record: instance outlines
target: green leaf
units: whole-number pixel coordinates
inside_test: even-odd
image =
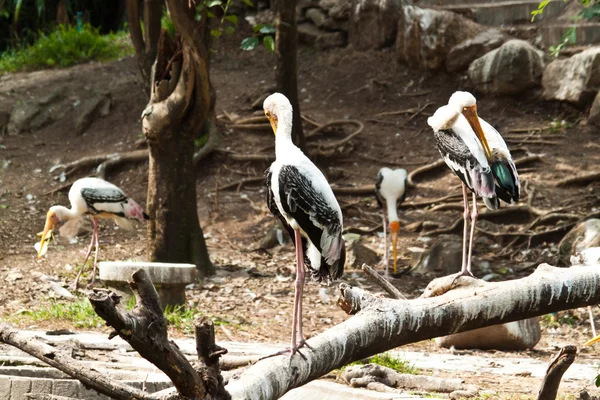
[[[209,0],[205,2],[207,8],[211,8],[211,7],[219,5],[219,6],[222,5],[222,1],[220,0]]]
[[[230,25],[226,27],[225,28],[224,32],[226,35],[230,35],[234,33],[235,31],[235,27]]]
[[[207,11],[207,17],[210,18],[215,18],[216,16],[215,14],[209,11]]]
[[[250,7],[254,8],[254,3],[253,5],[252,1],[248,0],[242,0],[242,2]]]
[[[15,23],[18,22],[20,12],[23,2],[23,0],[15,0],[14,3],[15,6],[14,15],[13,19]]]
[[[211,29],[210,34],[214,37],[219,37],[221,36],[223,32],[221,30],[215,29]]]
[[[274,34],[276,31],[275,27],[273,25],[269,24],[265,24],[260,28],[259,32],[263,34]]]
[[[600,387],[600,375],[597,375],[595,379],[595,385],[596,387]]]
[[[45,7],[45,0],[37,0],[37,4],[38,18],[41,18]]]
[[[2,209],[7,209],[8,207],[9,206],[5,204],[1,204],[0,207]]]
[[[253,29],[254,33],[258,33],[264,26],[264,24],[258,24],[254,26],[253,25]]]
[[[273,37],[271,36],[264,36],[263,39],[263,44],[270,52],[274,52],[274,46],[275,46]]]
[[[244,39],[243,39],[241,43],[241,49],[245,51],[248,51],[253,50],[258,46],[259,42],[259,38],[257,37],[249,37]]]
[[[238,19],[237,15],[227,15],[226,17],[225,15],[225,20],[226,20],[232,23],[232,24],[237,26],[238,24]]]

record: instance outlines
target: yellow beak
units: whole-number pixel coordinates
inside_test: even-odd
[[[271,125],[273,131],[275,136],[277,134],[277,130],[278,124],[277,118],[276,118],[271,115],[266,115]]]
[[[55,225],[54,221],[55,217],[54,213],[50,212],[48,212],[46,221],[43,233],[42,234],[40,243],[40,247],[38,251],[38,255],[37,259],[39,260],[42,256],[42,252],[44,247],[44,244],[49,232],[51,232]]]
[[[585,343],[586,346],[593,344],[599,341],[600,341],[600,335],[599,335]]]
[[[463,112],[462,112],[465,117],[478,138],[483,147],[485,155],[487,159],[491,164],[492,160],[492,153],[479,121],[476,105],[472,105],[474,106],[464,108]]]
[[[390,228],[391,234],[390,232],[392,242],[393,260],[393,269],[394,275],[397,271],[397,242],[400,225],[399,221],[392,221],[390,224]]]

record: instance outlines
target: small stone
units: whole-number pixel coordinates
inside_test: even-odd
[[[350,16],[351,5],[351,1],[345,0],[319,0],[319,7],[327,12],[330,17],[337,20],[348,20]]]
[[[322,28],[324,24],[326,17],[325,13],[320,9],[318,8],[311,8],[307,10],[305,15],[307,19],[308,19],[313,22],[313,24],[320,28]]]
[[[10,272],[5,278],[6,281],[11,283],[21,279],[23,279],[23,274],[19,272]]]
[[[437,238],[432,244],[430,248],[423,251],[414,251],[411,263],[415,272],[432,274],[437,275],[448,275],[459,271],[462,263],[462,239],[454,235],[444,235]]]
[[[302,43],[312,45],[320,49],[326,49],[338,47],[344,47],[346,44],[345,36],[343,32],[327,32],[320,30],[311,24],[298,24],[298,40]]]
[[[588,120],[589,123],[596,126],[600,126],[600,91],[599,91],[595,98],[590,110]]]
[[[346,249],[347,250],[346,261],[346,265],[350,265],[354,267],[360,267],[363,263],[372,266],[376,265],[379,261],[380,257],[374,251],[362,244],[360,240],[348,242]]]

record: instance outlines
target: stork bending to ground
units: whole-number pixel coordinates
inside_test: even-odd
[[[384,261],[386,270],[385,274],[389,277],[389,268],[388,245],[386,228],[389,222],[390,234],[393,252],[393,272],[396,273],[397,269],[397,239],[400,226],[397,208],[404,201],[407,183],[407,171],[404,169],[399,169],[393,170],[384,166],[377,174],[376,187],[376,196],[378,203],[382,210],[384,241]],[[386,219],[386,211],[387,213],[387,222]]]
[[[132,220],[144,221],[150,218],[144,213],[142,207],[132,199],[126,196],[120,188],[102,179],[89,177],[76,180],[69,191],[68,197],[71,204],[71,209],[61,206],[52,206],[47,213],[45,225],[41,240],[42,245],[38,251],[38,259],[41,258],[43,245],[49,232],[59,223],[77,218],[83,215],[90,215],[93,223],[93,229],[92,238],[83,263],[72,286],[76,290],[84,268],[95,245],[95,251],[91,285],[95,280],[99,242],[98,237],[98,219],[112,219],[119,226],[125,229],[133,229]]]
[[[292,107],[288,99],[280,93],[274,93],[265,99],[263,106],[265,114],[271,124],[275,137],[275,147],[276,159],[267,171],[268,205],[271,212],[283,223],[295,244],[297,270],[292,323],[291,356],[306,343],[303,333],[302,316],[302,304],[305,275],[305,264],[314,280],[328,283],[342,276],[345,259],[345,246],[342,237],[343,222],[341,209],[324,175],[292,142]]]
[[[464,202],[463,256],[460,275],[472,275],[471,268],[472,249],[475,226],[478,215],[477,204],[477,195],[483,198],[485,205],[490,209],[498,209],[500,200],[509,203],[517,203],[520,195],[520,185],[516,167],[508,148],[501,135],[490,124],[478,117],[475,97],[467,92],[455,92],[450,99],[448,105],[441,107],[428,119],[428,123],[433,129],[438,148],[446,163],[461,180]],[[471,214],[469,215],[468,189],[472,191],[473,207]],[[469,239],[468,256],[466,243],[469,216],[472,222]]]

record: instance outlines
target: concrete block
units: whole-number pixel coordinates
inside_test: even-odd
[[[52,395],[61,396],[75,398],[79,398],[79,381],[74,380],[70,379],[58,379],[53,381]]]
[[[26,399],[26,393],[30,393],[31,387],[31,382],[30,378],[16,377],[12,377],[12,382],[11,386],[10,395],[11,400],[22,399]]]
[[[30,393],[37,394],[52,394],[52,383],[53,383],[51,379],[32,379],[31,382],[31,388]]]
[[[147,272],[155,286],[159,295],[162,308],[168,305],[173,306],[185,304],[185,286],[195,281],[197,271],[195,265],[191,264],[140,262],[127,262],[99,262],[99,269],[100,279],[106,282],[108,286],[126,295],[130,293],[128,287],[128,283],[131,279],[132,274],[139,269],[143,269]]]
[[[10,400],[10,396],[11,388],[12,381],[10,377],[6,376],[0,376],[0,400]]]

